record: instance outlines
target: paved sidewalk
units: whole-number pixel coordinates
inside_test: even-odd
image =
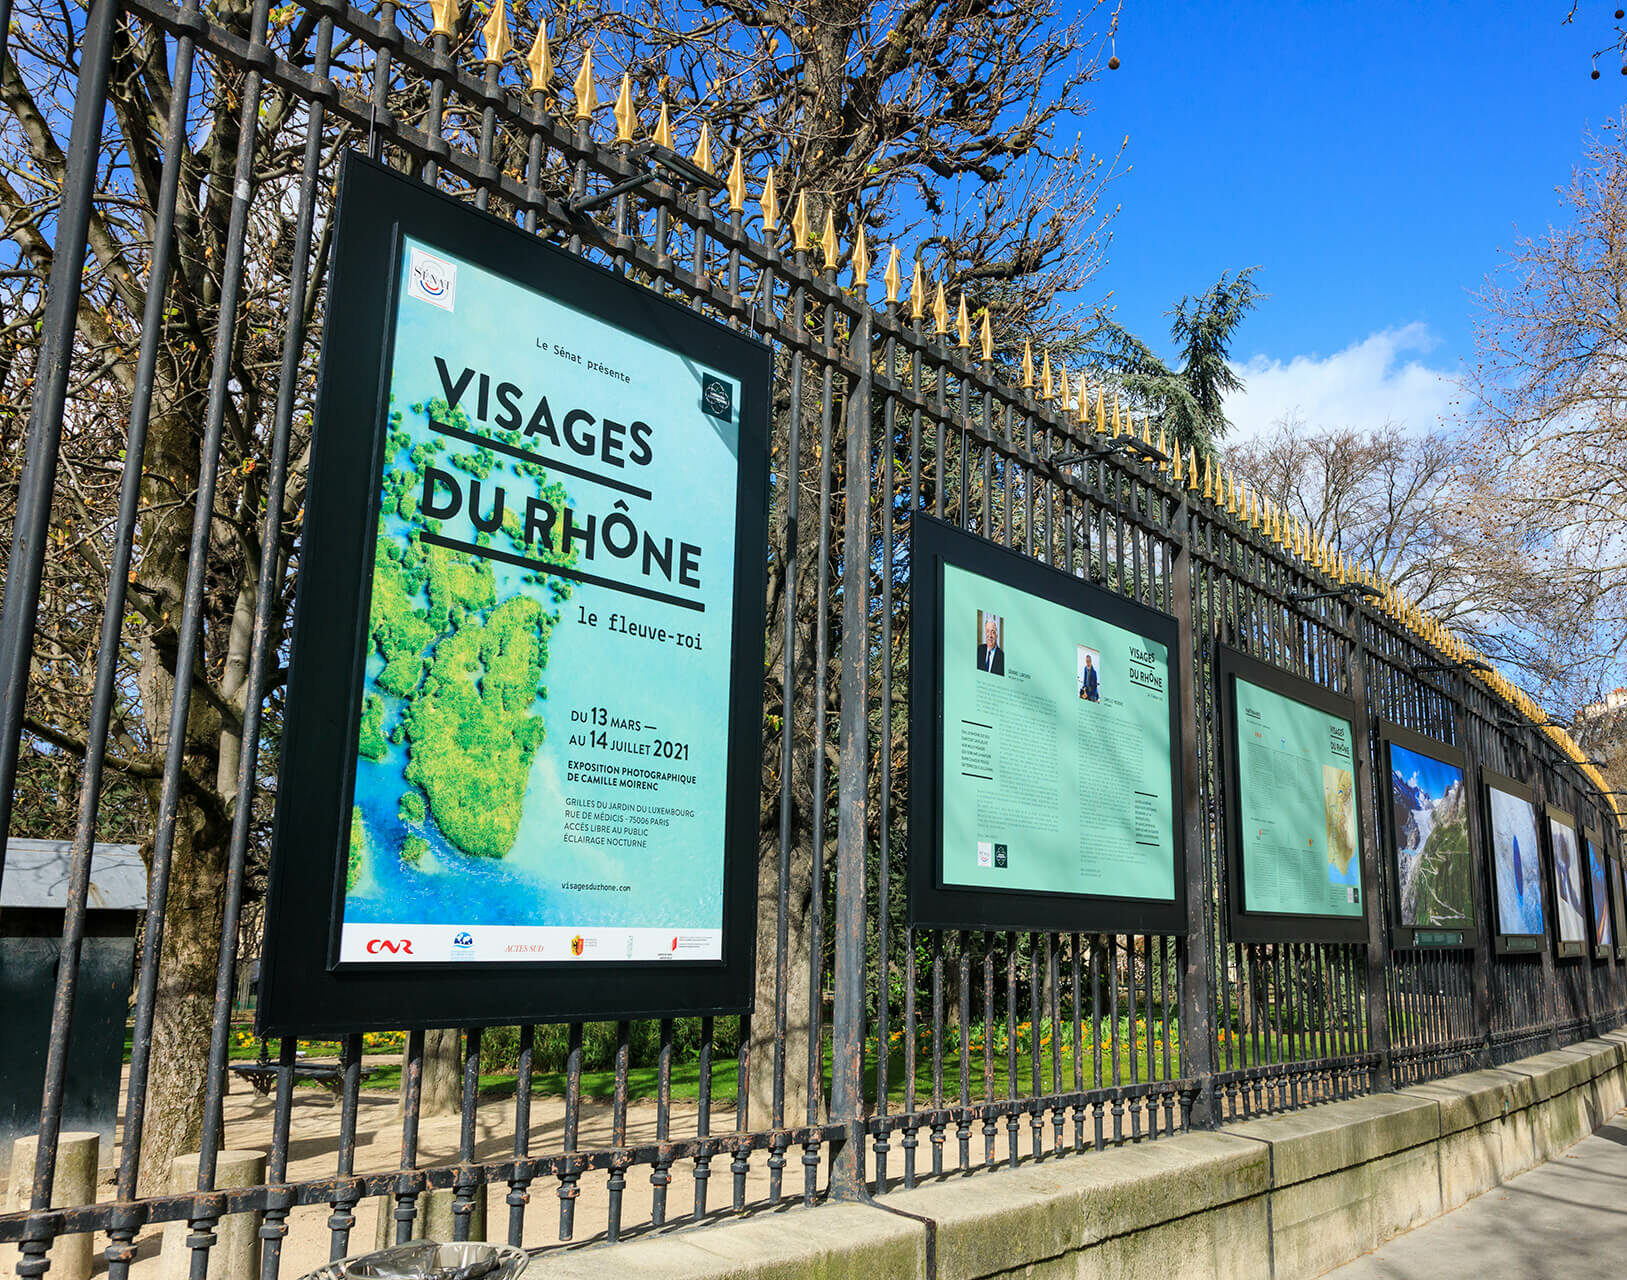
[[[1617,1280],[1627,1274],[1627,1110],[1556,1159],[1486,1193],[1453,1212],[1393,1240],[1371,1254],[1327,1274],[1326,1280],[1526,1280],[1533,1277],[1563,1277],[1567,1280]]]

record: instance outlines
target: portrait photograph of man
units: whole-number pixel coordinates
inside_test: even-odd
[[[977,649],[977,668],[989,674],[1004,676],[1003,618],[986,610],[979,610],[977,616],[979,641]]]
[[[1078,646],[1078,695],[1080,699],[1093,702],[1100,699],[1100,674],[1101,656],[1098,650],[1084,646]]]

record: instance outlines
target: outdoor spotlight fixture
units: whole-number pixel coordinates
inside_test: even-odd
[[[1082,452],[1066,454],[1053,454],[1049,461],[1053,468],[1132,453],[1161,464],[1170,463],[1170,456],[1158,447],[1136,439],[1128,435],[1121,435],[1088,444]]]
[[[1413,675],[1422,675],[1430,672],[1457,671],[1472,671],[1489,672],[1494,669],[1490,663],[1478,658],[1467,658],[1454,660],[1424,662],[1411,667]]]
[[[725,181],[682,155],[649,139],[642,139],[625,154],[634,163],[644,162],[648,168],[594,195],[573,197],[567,205],[573,217],[585,214],[609,204],[620,196],[641,188],[655,181],[664,180],[674,185],[701,188],[716,192],[725,189]]]
[[[1382,591],[1365,583],[1352,581],[1326,590],[1293,593],[1287,598],[1294,603],[1303,603],[1323,599],[1340,598],[1352,603],[1359,603],[1363,598],[1382,599]]]

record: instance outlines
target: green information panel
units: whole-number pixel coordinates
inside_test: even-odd
[[[1177,770],[1171,766],[1178,738],[1171,664],[1173,621],[999,548],[922,520],[914,564],[919,581],[932,567],[934,580],[914,613],[918,624],[930,620],[934,639],[918,675],[933,677],[922,703],[936,704],[934,834],[926,853],[943,923],[993,927],[1085,927],[1077,914],[1055,917],[1056,903],[1113,900],[1177,909]]]
[[[1240,940],[1339,940],[1366,935],[1354,761],[1354,723],[1347,703],[1321,688],[1239,655],[1227,655],[1226,671],[1234,870],[1233,919]],[[1246,937],[1269,919],[1264,937]]]

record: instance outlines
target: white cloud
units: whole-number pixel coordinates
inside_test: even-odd
[[[1330,356],[1298,355],[1285,361],[1261,355],[1231,367],[1245,382],[1244,390],[1227,396],[1224,410],[1234,425],[1226,440],[1231,445],[1262,434],[1284,414],[1297,413],[1312,427],[1372,429],[1390,421],[1411,432],[1434,429],[1448,410],[1455,388],[1451,374],[1420,359],[1437,344],[1424,323],[1417,322],[1381,331]]]

